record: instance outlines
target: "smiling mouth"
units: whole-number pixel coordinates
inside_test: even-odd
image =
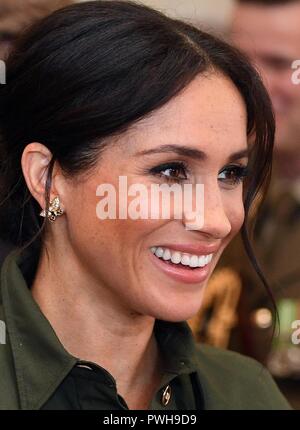
[[[178,251],[172,250],[168,248],[164,247],[153,247],[150,249],[154,256],[161,260],[165,263],[172,266],[179,268],[193,270],[205,267],[210,263],[213,257],[213,254],[204,255],[200,255],[185,253]]]

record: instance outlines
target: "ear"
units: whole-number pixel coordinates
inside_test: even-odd
[[[44,210],[45,204],[45,197],[46,181],[50,162],[52,158],[52,153],[46,146],[40,143],[35,142],[27,145],[22,154],[21,163],[24,177],[28,188],[30,192]],[[50,201],[57,195],[59,195],[56,190],[54,181],[52,180],[50,195]],[[53,173],[52,178],[54,178],[56,169],[53,169]]]

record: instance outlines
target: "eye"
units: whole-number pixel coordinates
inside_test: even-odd
[[[166,179],[167,181],[181,183],[179,182],[183,181],[187,179],[187,172],[188,170],[186,165],[182,162],[171,162],[173,163],[168,163],[162,164],[151,169],[150,168],[150,173],[153,175],[161,177]]]
[[[234,187],[238,185],[242,182],[244,178],[248,176],[248,170],[247,166],[233,165],[232,166],[228,166],[221,171],[218,176],[219,181],[231,187]]]

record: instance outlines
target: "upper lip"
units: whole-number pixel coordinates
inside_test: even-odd
[[[184,253],[194,254],[199,255],[207,255],[215,253],[220,249],[220,245],[214,244],[184,244],[182,243],[180,244],[161,243],[156,247],[162,247],[167,248],[174,251],[178,251]]]

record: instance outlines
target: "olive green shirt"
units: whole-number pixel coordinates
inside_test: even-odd
[[[64,409],[124,410],[128,409],[126,402],[118,393],[115,379],[109,372],[94,363],[84,362],[68,353],[60,342],[49,322],[43,314],[31,294],[27,279],[21,269],[22,255],[13,252],[6,258],[1,271],[0,316],[0,408],[13,410]],[[171,323],[157,320],[154,328],[160,350],[165,363],[163,379],[151,402],[150,409],[155,410],[235,409],[286,409],[290,408],[265,368],[253,360],[232,352],[219,350],[203,345],[196,345],[187,322]],[[169,385],[170,400],[166,404],[163,393]]]

